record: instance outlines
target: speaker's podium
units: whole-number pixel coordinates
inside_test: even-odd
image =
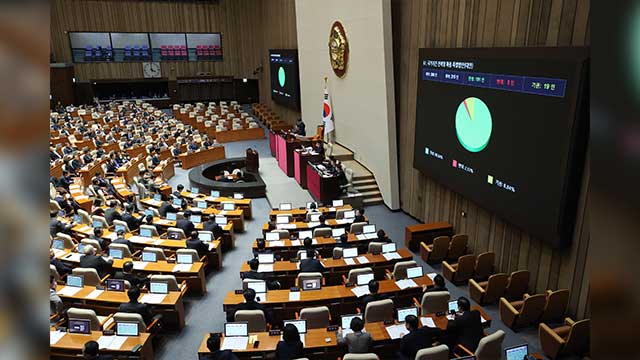
[[[329,203],[333,200],[338,198],[340,194],[340,180],[338,176],[329,176],[324,174],[324,172],[317,167],[317,163],[312,162],[308,162],[306,170],[307,184],[308,189],[315,201],[316,200],[325,203]]]

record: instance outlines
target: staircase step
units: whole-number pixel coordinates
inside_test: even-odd
[[[351,182],[355,185],[353,186],[368,185],[377,185],[375,179],[373,178],[366,178],[368,179],[358,180],[354,180]]]
[[[378,191],[378,187],[377,184],[373,183],[374,184],[366,185],[358,185],[354,184],[354,188],[360,192],[377,191]]]
[[[382,196],[381,195],[380,191],[376,190],[374,190],[370,191],[360,192],[360,193],[364,199],[378,197]]]
[[[373,198],[367,198],[363,199],[363,204],[366,206],[374,205],[383,204],[384,202],[382,197],[375,197]]]

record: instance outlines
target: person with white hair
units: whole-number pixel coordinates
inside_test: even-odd
[[[111,268],[113,263],[113,259],[105,260],[103,257],[96,255],[96,250],[92,245],[86,244],[84,248],[84,255],[80,259],[80,267],[85,268],[94,268],[98,273],[101,279],[109,272]]]

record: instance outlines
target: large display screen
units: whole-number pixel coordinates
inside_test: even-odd
[[[536,237],[546,240],[559,247],[569,242],[573,227],[588,132],[588,122],[586,86],[587,52],[581,48],[488,48],[484,49],[420,49],[419,55],[414,158],[414,167],[423,173],[509,221]]]
[[[298,53],[296,49],[286,50],[275,50],[269,50],[271,85],[271,96],[274,101],[283,105],[296,109],[300,109],[300,104],[299,95],[300,91],[299,86],[298,60]]]

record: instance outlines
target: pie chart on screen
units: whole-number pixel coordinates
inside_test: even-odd
[[[457,109],[455,117],[455,125],[457,138],[461,145],[467,150],[474,153],[482,151],[489,143],[492,131],[492,120],[491,113],[487,105],[481,99],[474,97],[469,97],[460,103]]]
[[[280,86],[283,87],[285,86],[286,80],[286,76],[284,68],[281,65],[278,70],[278,81]]]

